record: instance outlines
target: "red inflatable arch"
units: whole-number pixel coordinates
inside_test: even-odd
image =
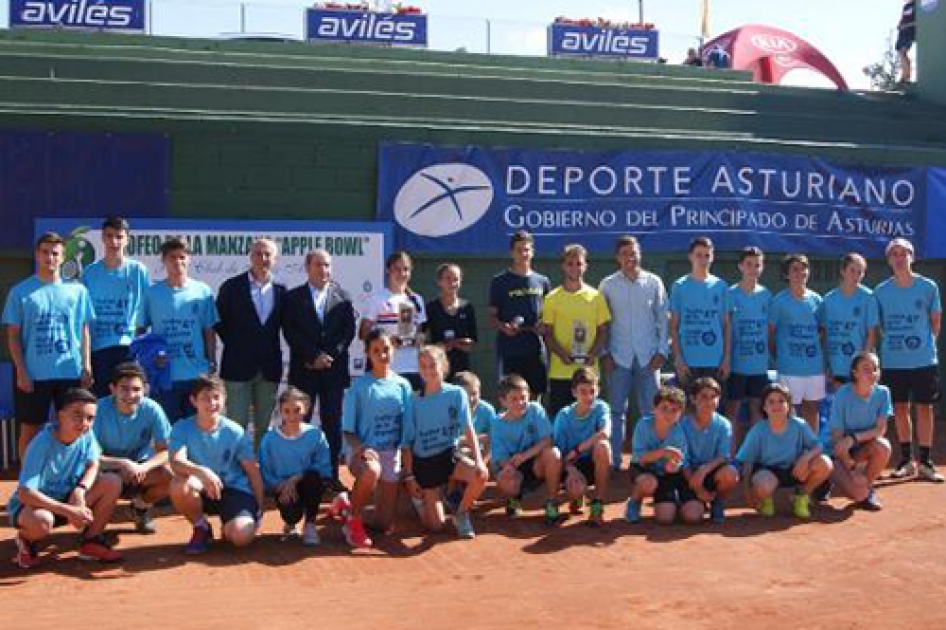
[[[706,43],[703,48],[704,64],[715,51],[718,58],[721,52],[731,60],[729,66],[734,69],[752,71],[755,82],[778,83],[786,73],[799,68],[807,68],[819,73],[831,80],[840,90],[848,90],[847,85],[837,68],[819,51],[800,37],[778,28],[759,25],[746,25],[723,34]]]

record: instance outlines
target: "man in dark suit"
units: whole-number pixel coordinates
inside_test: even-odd
[[[283,333],[290,348],[289,383],[306,392],[312,399],[313,407],[318,400],[321,425],[329,443],[336,490],[341,488],[338,478],[338,461],[341,444],[341,417],[344,392],[350,383],[348,348],[355,336],[355,313],[353,303],[348,293],[331,278],[331,257],[325,250],[317,249],[306,254],[308,282],[288,292],[282,316]]]
[[[282,311],[287,291],[285,286],[274,281],[272,271],[278,256],[278,246],[270,239],[258,239],[253,244],[250,256],[251,266],[249,271],[230,278],[221,285],[216,302],[220,319],[215,329],[224,345],[220,373],[225,382],[227,397],[227,416],[246,427],[249,421],[253,422],[257,447],[262,436],[268,428],[278,386],[282,378],[283,367],[279,333]]]

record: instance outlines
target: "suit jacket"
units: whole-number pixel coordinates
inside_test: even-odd
[[[287,294],[282,314],[283,333],[290,349],[289,382],[296,384],[326,379],[344,389],[350,382],[348,349],[355,335],[355,313],[353,303],[348,293],[339,285],[333,281],[328,286],[329,291],[326,301],[324,320],[320,321],[317,315],[309,284],[304,284],[291,290]],[[325,370],[313,370],[306,367],[323,351],[334,359],[332,367]]]
[[[250,284],[247,271],[226,280],[221,286],[216,299],[219,321],[214,328],[224,345],[220,373],[221,379],[233,381],[247,381],[253,379],[260,372],[267,381],[281,382],[283,367],[280,338],[281,315],[287,292],[285,285],[273,283],[274,308],[264,324],[260,322],[250,293]]]

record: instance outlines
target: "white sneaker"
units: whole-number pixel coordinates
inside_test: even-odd
[[[895,470],[891,472],[891,478],[900,479],[917,475],[917,465],[914,461],[910,460],[901,463]]]
[[[303,528],[302,540],[303,546],[316,546],[320,544],[320,538],[316,528],[315,522],[306,522]]]
[[[944,476],[937,471],[934,465],[924,462],[919,465],[918,474],[918,478],[935,483],[944,483]]]

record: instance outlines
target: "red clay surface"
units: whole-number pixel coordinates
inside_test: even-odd
[[[10,527],[0,528],[0,592],[5,628],[302,628],[446,629],[562,627],[577,628],[946,628],[946,486],[919,482],[885,482],[880,492],[886,510],[875,514],[852,510],[841,498],[813,510],[813,521],[804,524],[787,515],[787,500],[780,501],[781,515],[766,520],[741,506],[732,510],[725,525],[659,527],[650,520],[651,510],[645,506],[645,523],[633,526],[623,522],[623,501],[628,489],[623,477],[613,485],[605,528],[593,530],[574,518],[555,530],[541,524],[540,497],[533,495],[522,518],[510,521],[497,502],[487,499],[474,517],[478,535],[475,541],[457,541],[451,532],[421,537],[417,523],[405,507],[397,533],[381,540],[375,550],[353,553],[346,547],[337,524],[320,522],[323,545],[311,550],[280,539],[281,522],[275,510],[267,513],[262,538],[240,551],[219,542],[206,556],[191,559],[180,552],[190,532],[183,519],[167,509],[160,511],[156,536],[135,535],[122,514],[113,527],[126,560],[118,566],[89,565],[76,558],[73,532],[61,528],[43,554],[43,565],[26,573],[8,561],[14,549]],[[1,482],[0,499],[5,503],[15,484]]]

